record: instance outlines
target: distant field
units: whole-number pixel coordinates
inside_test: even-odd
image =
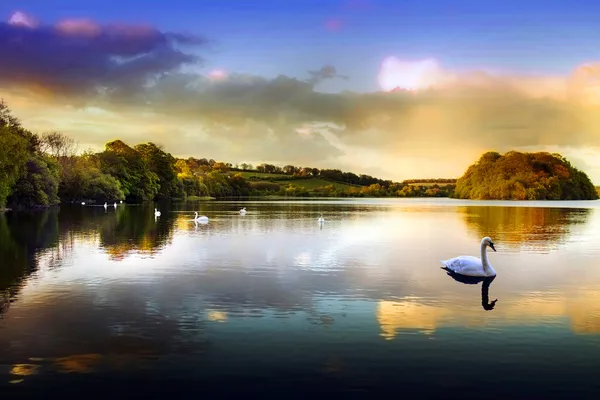
[[[243,177],[247,179],[251,177],[264,178],[270,178],[275,180],[271,182],[285,186],[290,184],[297,187],[303,187],[307,189],[312,189],[329,185],[333,185],[335,189],[342,190],[347,190],[352,187],[362,187],[359,185],[353,185],[340,182],[336,182],[330,181],[320,178],[294,179],[290,179],[290,175],[280,174],[274,174],[257,172],[247,171],[232,171],[232,173],[240,173]]]
[[[244,178],[248,178],[253,176],[257,177],[274,178],[289,179],[289,175],[281,174],[275,174],[258,172],[248,171],[232,171],[233,174],[240,173]]]
[[[424,186],[426,187],[436,185],[436,184],[441,187],[447,185],[453,185],[456,183],[442,183],[428,182],[424,182],[422,183],[409,183],[410,186]]]
[[[355,186],[343,183],[337,182],[333,182],[329,181],[319,178],[309,178],[311,179],[293,180],[285,180],[277,181],[277,183],[284,185],[291,184],[298,187],[304,187],[308,189],[312,189],[329,185],[333,185],[335,189],[347,190]]]

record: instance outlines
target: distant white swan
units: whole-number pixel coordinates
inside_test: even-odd
[[[239,210],[240,214],[246,214],[246,209],[244,206],[240,211]]]
[[[325,221],[324,216],[323,218],[323,214],[321,214],[317,221],[319,222],[317,223],[324,223]]]
[[[210,219],[206,216],[198,216],[198,212],[195,212],[195,216],[194,221],[199,222],[208,222],[209,220]]]
[[[107,204],[106,201],[104,204],[104,208],[107,208]]]
[[[121,205],[123,202],[121,199],[120,201]]]
[[[86,203],[85,202],[81,202],[81,205],[85,205]]]
[[[481,242],[480,248],[481,258],[470,256],[460,256],[450,259],[441,262],[446,268],[460,275],[476,277],[489,277],[496,276],[496,272],[489,263],[486,250],[487,246],[491,247],[494,252],[496,251],[492,239],[488,237],[484,237]]]
[[[117,208],[117,203],[116,202],[113,204],[114,208]]]
[[[155,208],[154,211],[154,215],[156,216],[160,216],[161,214],[162,213]]]

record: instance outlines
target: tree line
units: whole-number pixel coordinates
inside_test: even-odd
[[[78,152],[78,144],[71,138],[59,132],[51,132],[38,135],[24,128],[5,103],[0,99],[0,201],[0,207],[23,208],[45,207],[63,202],[110,202],[123,200],[129,202],[197,197],[208,197],[219,198],[273,195],[292,196],[339,196],[364,197],[449,196],[454,185],[437,186],[420,186],[380,179],[364,174],[359,175],[337,169],[324,169],[287,165],[282,167],[265,163],[254,166],[244,163],[235,165],[204,158],[176,158],[157,145],[151,142],[131,146],[120,140],[109,141],[101,152],[88,151]],[[318,178],[332,183],[315,187],[293,182],[312,178]],[[243,171],[259,172],[270,176],[244,176]],[[285,175],[285,183],[281,183],[282,178],[276,174]]]

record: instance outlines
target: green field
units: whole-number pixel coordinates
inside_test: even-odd
[[[280,174],[274,174],[261,172],[247,171],[232,171],[231,174],[239,173],[246,179],[253,177],[265,179],[264,182],[270,182],[286,186],[290,184],[299,187],[303,187],[309,190],[324,186],[333,185],[338,190],[348,190],[353,187],[360,188],[364,186],[350,184],[342,182],[336,182],[317,177],[304,179],[290,179],[290,175]],[[452,185],[456,183],[453,183],[420,182],[422,183],[408,183],[412,186],[420,186],[429,187],[437,184],[438,186],[442,187],[448,185]],[[261,180],[257,180],[253,182],[261,182]]]
[[[290,184],[294,186],[301,187],[308,189],[312,189],[325,186],[332,185],[335,189],[342,190],[348,190],[353,187],[361,187],[339,182],[334,182],[319,178],[308,178],[310,179],[292,180],[278,180],[275,182],[286,186]]]
[[[232,174],[239,173],[246,179],[253,177],[262,178],[271,178],[268,180],[263,181],[279,184],[283,186],[292,185],[298,187],[303,187],[309,190],[324,186],[333,185],[336,190],[347,190],[353,187],[362,187],[359,185],[355,185],[338,182],[329,181],[318,177],[302,179],[290,179],[290,175],[280,174],[275,174],[247,171],[232,171]],[[253,181],[257,183],[261,181]]]
[[[246,179],[253,176],[263,178],[274,178],[289,179],[289,175],[281,174],[275,174],[259,172],[247,171],[231,171],[232,175],[238,173],[242,175]]]

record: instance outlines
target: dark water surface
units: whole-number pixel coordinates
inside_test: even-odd
[[[600,398],[600,202],[484,203],[441,199],[260,202],[196,202],[109,207],[71,206],[29,214],[0,214],[0,394],[23,397],[78,394],[84,397],[139,395],[247,396],[256,393],[285,398],[334,393],[366,398],[374,396],[469,398]],[[461,255],[479,255],[479,241],[489,234],[498,249],[488,257],[499,275],[490,283],[467,284],[456,281],[441,270],[439,260]],[[207,226],[191,222],[194,210],[211,218]],[[321,211],[327,220],[322,227],[316,222]],[[245,205],[249,212],[242,217],[236,210]],[[163,214],[155,219],[152,211],[157,205]]]

